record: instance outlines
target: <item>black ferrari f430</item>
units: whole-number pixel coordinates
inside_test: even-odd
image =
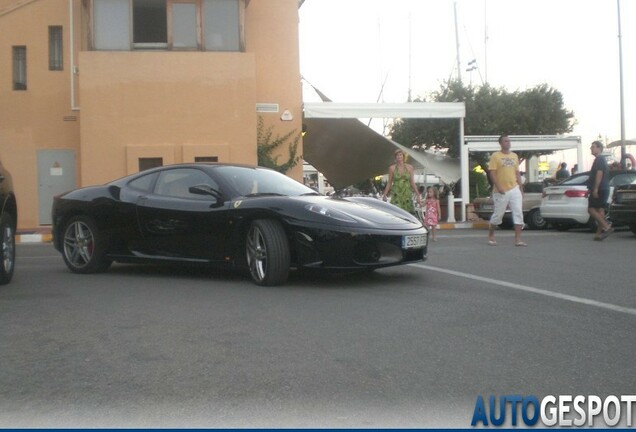
[[[325,196],[282,174],[267,168],[243,165],[193,163],[166,166],[143,171],[100,186],[85,187],[55,197],[52,209],[54,247],[61,253],[68,268],[75,273],[93,273],[107,270],[112,262],[135,262],[213,264],[228,265],[248,269],[255,283],[261,285],[277,285],[286,282],[290,268],[356,272],[426,260],[428,233],[418,219],[397,207],[374,198]]]

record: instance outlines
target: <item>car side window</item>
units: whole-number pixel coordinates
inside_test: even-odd
[[[161,172],[154,189],[154,193],[158,195],[180,198],[196,199],[201,200],[210,200],[209,196],[190,193],[189,188],[193,186],[205,184],[215,189],[219,189],[217,183],[201,170],[190,168],[180,168]]]
[[[129,182],[128,185],[129,187],[140,191],[149,192],[151,189],[153,183],[157,176],[157,173],[154,173],[146,175],[137,178]]]
[[[610,179],[610,186],[613,186],[629,184],[635,181],[636,179],[636,172],[634,173],[626,173],[620,174],[615,176]]]

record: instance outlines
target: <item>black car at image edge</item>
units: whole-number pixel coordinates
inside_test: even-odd
[[[286,282],[290,269],[348,272],[367,271],[426,259],[428,233],[417,218],[395,206],[374,198],[325,196],[282,174],[267,168],[244,165],[192,163],[166,166],[140,172],[103,185],[78,189],[54,198],[52,213],[54,247],[61,252],[68,269],[77,273],[92,273],[106,270],[112,262],[141,262],[227,265],[248,269],[255,283],[261,285],[277,285]]]
[[[0,161],[0,233],[1,237],[0,264],[0,285],[8,284],[11,280],[14,272],[15,264],[15,240],[17,220],[17,205],[11,177],[8,171],[4,168]]]
[[[610,206],[609,216],[612,223],[618,226],[624,225],[628,226],[631,231],[636,235],[636,182],[632,182],[634,183],[618,186],[615,188],[612,202]]]

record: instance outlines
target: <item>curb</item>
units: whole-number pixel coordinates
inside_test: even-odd
[[[444,223],[439,223],[438,225],[439,229],[445,230],[446,229],[489,229],[489,222],[485,221],[466,221],[468,222]]]
[[[48,243],[52,242],[52,235],[49,233],[42,234],[17,234],[15,238],[16,244],[27,244],[44,243]]]

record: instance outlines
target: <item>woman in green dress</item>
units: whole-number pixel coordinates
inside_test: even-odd
[[[411,213],[415,213],[415,209],[413,205],[413,192],[416,196],[418,205],[421,205],[421,196],[414,181],[413,168],[410,164],[405,163],[405,155],[402,150],[398,149],[394,154],[396,163],[389,167],[389,177],[382,198],[385,202],[390,191],[391,203]]]

